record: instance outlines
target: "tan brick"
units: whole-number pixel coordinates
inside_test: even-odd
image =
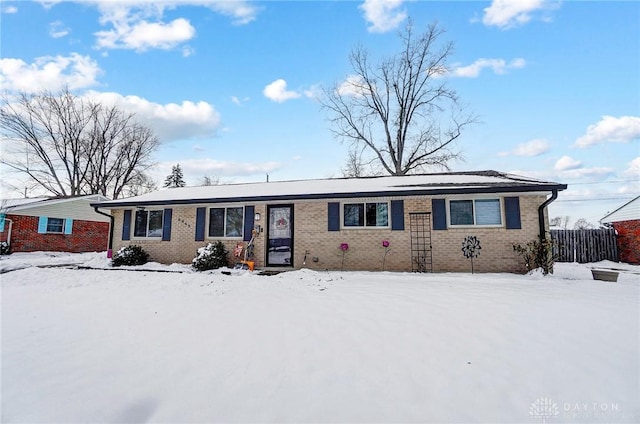
[[[293,268],[304,267],[319,270],[340,270],[343,266],[343,255],[340,247],[340,243],[349,243],[349,248],[344,255],[344,270],[381,270],[384,252],[382,240],[390,241],[390,250],[386,257],[385,271],[412,271],[410,221],[410,212],[431,212],[431,197],[404,197],[405,231],[394,231],[387,229],[343,229],[339,231],[328,231],[327,206],[331,199],[319,201],[306,200],[294,202],[294,247]],[[474,262],[474,269],[478,272],[525,272],[523,263],[513,250],[513,244],[524,243],[538,238],[538,208],[547,198],[542,195],[520,195],[520,203],[522,230],[474,227],[466,228],[451,228],[440,231],[431,230],[433,272],[470,272],[470,260],[464,257],[461,249],[464,238],[469,235],[476,236],[480,241],[482,249]],[[123,210],[114,210],[114,249],[131,244],[141,245],[150,255],[151,260],[163,263],[190,263],[195,256],[197,249],[217,239],[207,239],[202,242],[195,242],[196,206],[173,206],[171,241],[162,241],[158,239],[134,239],[122,242],[122,232]],[[255,212],[261,214],[261,220],[254,223],[261,226],[263,230],[255,240],[254,257],[257,267],[265,267],[267,220],[267,203],[254,202]],[[223,240],[231,253],[239,240]],[[349,199],[349,202],[371,201],[371,199]]]

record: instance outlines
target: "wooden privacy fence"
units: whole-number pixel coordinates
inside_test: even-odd
[[[604,260],[619,261],[617,245],[617,237],[614,229],[604,229],[558,230],[550,230],[551,238],[554,243],[553,251],[557,262],[574,262],[583,263],[596,262]]]

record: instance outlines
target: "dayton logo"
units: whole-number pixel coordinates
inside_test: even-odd
[[[547,420],[556,416],[559,415],[559,409],[556,403],[549,398],[543,397],[545,398],[539,398],[531,404],[530,409],[530,415],[534,418],[538,419],[542,419],[542,423],[545,424]]]

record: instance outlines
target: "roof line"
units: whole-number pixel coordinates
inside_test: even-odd
[[[640,198],[640,195],[638,195],[621,206],[609,213],[599,220],[600,223],[607,222],[603,220],[607,219],[610,216],[622,209],[626,207],[626,206]]]
[[[329,193],[282,195],[254,196],[242,196],[226,198],[210,198],[167,200],[158,200],[135,202],[128,201],[105,203],[90,203],[92,207],[114,208],[132,206],[186,205],[209,203],[231,203],[265,201],[317,200],[324,199],[341,199],[359,197],[385,197],[427,195],[476,194],[530,192],[556,190],[565,190],[568,186],[564,184],[547,184],[545,185],[529,185],[517,186],[509,185],[501,187],[469,187],[454,189],[417,189],[397,191],[358,192],[344,193]]]

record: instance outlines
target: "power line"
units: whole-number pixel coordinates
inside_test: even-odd
[[[632,196],[620,197],[609,197],[605,198],[599,197],[584,198],[574,199],[559,199],[554,202],[574,202],[593,201],[597,201],[618,200],[630,200],[634,198],[633,194]]]
[[[569,185],[586,185],[607,184],[622,183],[635,182],[640,183],[640,180],[636,179],[633,179],[629,180],[614,180],[610,181],[594,182],[586,182],[566,183]]]

